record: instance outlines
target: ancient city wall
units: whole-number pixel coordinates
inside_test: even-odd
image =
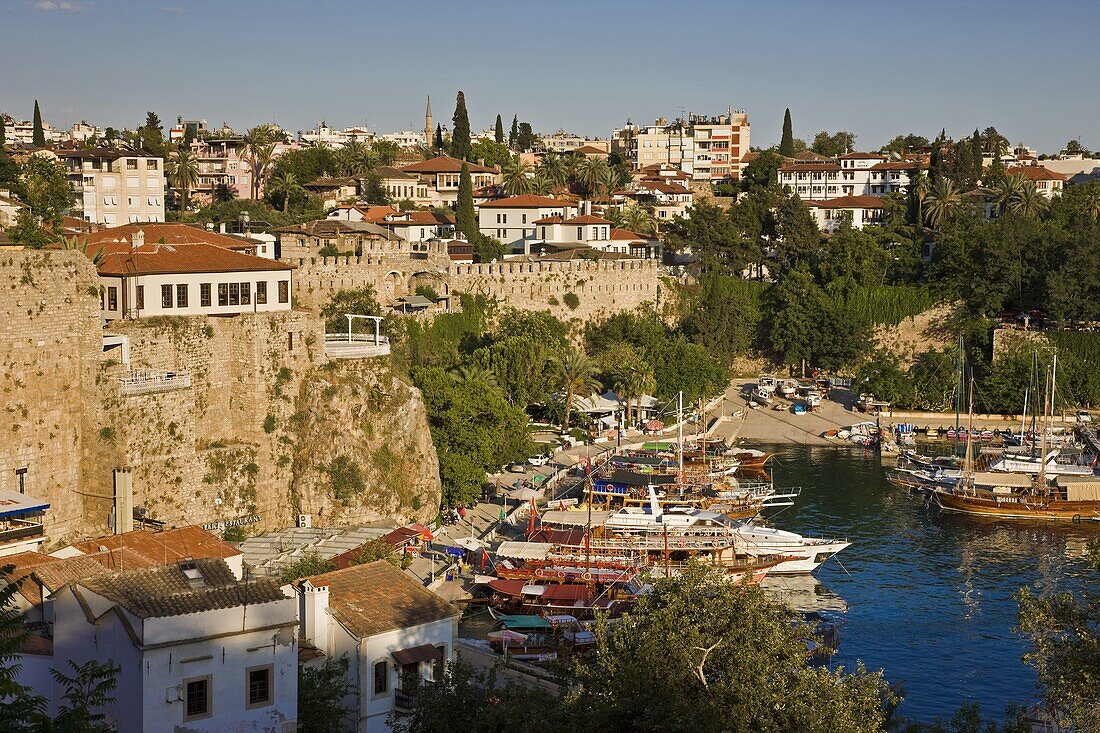
[[[299,311],[212,318],[155,318],[102,325],[95,270],[81,253],[0,252],[0,364],[0,386],[7,433],[0,443],[0,489],[17,488],[17,469],[26,469],[26,493],[50,501],[46,530],[52,545],[106,531],[113,502],[113,468],[132,468],[135,506],[170,526],[247,518],[252,531],[288,525],[300,514],[309,514],[317,525],[359,523],[385,518],[424,519],[435,513],[440,494],[438,466],[420,393],[397,376],[384,358],[329,361],[324,353],[323,326],[318,315]],[[135,370],[170,372],[188,378],[169,389],[128,395],[119,382]],[[337,493],[331,468],[337,456],[354,477]],[[103,335],[129,340],[129,362],[121,347],[103,351]]]
[[[634,308],[646,302],[656,303],[658,280],[657,262],[653,260],[508,261],[491,264],[459,264],[435,254],[427,254],[421,259],[397,256],[306,258],[287,260],[298,267],[295,273],[296,305],[316,310],[323,306],[335,291],[372,286],[382,303],[414,292],[418,283],[431,282],[439,294],[478,293],[495,297],[506,305],[521,309],[547,310],[563,320],[592,318]],[[570,305],[571,295],[576,296],[576,305]]]

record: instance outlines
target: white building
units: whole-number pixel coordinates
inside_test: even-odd
[[[395,212],[388,215],[378,224],[388,229],[403,240],[410,242],[422,242],[433,239],[451,238],[454,234],[455,224],[453,218],[447,215],[430,211]]]
[[[424,143],[424,131],[418,131],[406,130],[406,131],[387,133],[381,135],[376,138],[382,140],[395,143],[402,148],[407,149],[415,149],[421,147]]]
[[[610,140],[592,139],[568,132],[561,129],[549,135],[541,136],[541,145],[546,151],[561,154],[571,152],[586,147],[597,149],[605,154],[610,153]]]
[[[141,228],[110,241],[93,235],[88,245],[89,257],[104,252],[97,266],[101,282],[101,307],[105,320],[157,316],[228,315],[253,312],[285,311],[292,309],[292,265],[204,241],[204,235],[214,234],[199,230],[193,235],[162,243],[163,235],[149,241]],[[242,241],[242,248],[251,246]]]
[[[33,122],[28,120],[8,122],[5,129],[5,143],[11,145],[24,145],[29,146],[33,145]],[[67,136],[63,131],[55,129],[44,120],[42,127],[47,146],[63,142]]]
[[[391,713],[408,712],[415,708],[419,684],[438,679],[445,665],[454,659],[459,610],[386,561],[377,561],[349,567],[302,580],[294,586],[298,596],[301,639],[307,639],[329,658],[339,658],[346,654],[350,663],[348,673],[353,690],[345,702],[354,715],[348,726],[358,733],[387,733],[390,729],[387,720]]]
[[[457,201],[463,161],[446,155],[402,166],[400,172],[417,177],[416,196],[413,200],[419,206],[454,206]],[[474,163],[466,162],[477,199],[476,190],[497,184],[500,175],[496,169]]]
[[[535,225],[537,221],[552,217],[572,218],[576,212],[576,207],[568,201],[530,194],[525,194],[517,196],[485,202],[478,209],[478,223],[481,233],[499,239],[507,249],[520,249],[523,254],[529,254],[530,240],[543,238],[536,236]]]
[[[58,149],[53,151],[64,167],[71,187],[76,197],[72,215],[85,221],[109,226],[138,222],[163,222],[165,218],[165,184],[164,161],[160,158],[136,151],[112,148],[92,148],[88,149]]]
[[[366,144],[371,142],[375,135],[363,127],[354,127],[337,130],[328,126],[323,120],[312,130],[298,132],[299,139],[307,144],[331,148],[341,148],[349,142],[356,141]]]
[[[657,178],[646,178],[636,183],[628,195],[637,202],[651,207],[654,215],[659,221],[670,220],[678,216],[686,216],[693,203],[694,195],[691,189],[674,181]]]
[[[654,165],[665,164],[678,168],[696,181],[714,182],[738,179],[743,165],[742,160],[750,145],[750,127],[746,113],[742,110],[730,110],[726,114],[712,117],[691,113],[686,119],[679,119],[670,123],[664,118],[658,118],[653,125],[640,126],[630,123],[614,131],[612,139],[612,152],[617,152],[629,161],[635,171]]]
[[[597,251],[639,258],[660,258],[660,243],[627,230],[615,228],[610,220],[592,215],[582,215],[566,219],[560,216],[551,216],[536,222],[536,237],[528,243],[528,249],[535,248],[545,253],[586,248]]]
[[[220,732],[233,730],[294,731],[297,717],[297,674],[296,603],[270,578],[239,582],[222,559],[199,559],[156,568],[102,575],[68,584],[55,594],[53,605],[53,665],[65,671],[67,662],[110,661],[120,666],[114,702],[102,710],[121,730],[135,733]],[[49,697],[55,710],[64,689],[55,684],[50,690],[35,689]]]
[[[889,161],[887,156],[875,153],[850,153],[839,157],[837,161],[819,162],[795,162],[782,165],[777,172],[778,183],[797,195],[803,200],[827,200],[842,197],[857,196],[881,196],[892,193],[905,193],[909,184],[910,172],[915,169],[927,170],[928,165],[926,160]]]
[[[884,206],[883,198],[879,196],[846,196],[822,201],[804,201],[819,228],[823,231],[830,232],[837,230],[845,219],[849,218],[852,228],[861,229],[867,225],[879,225],[883,222]]]
[[[1006,168],[1006,175],[1011,176],[1018,175],[1033,183],[1039,192],[1049,199],[1062,194],[1068,176],[1041,166],[1034,166],[1021,166]]]

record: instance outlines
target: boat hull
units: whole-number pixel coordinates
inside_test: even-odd
[[[1100,521],[1100,502],[1090,501],[1043,500],[1036,497],[1008,497],[996,499],[959,494],[940,490],[932,491],[932,498],[943,511],[996,518],[1068,521],[1076,522],[1089,521]]]

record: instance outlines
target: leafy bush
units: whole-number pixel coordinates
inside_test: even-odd
[[[344,501],[349,499],[365,490],[366,484],[360,467],[358,463],[344,454],[340,454],[334,457],[332,461],[323,469],[329,476],[332,490],[335,497],[339,500]]]
[[[566,306],[573,310],[579,307],[580,303],[579,297],[574,292],[568,292],[563,295],[563,301]]]

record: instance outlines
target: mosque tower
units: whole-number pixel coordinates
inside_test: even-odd
[[[428,95],[425,116],[425,145],[429,148],[431,148],[433,144],[434,130],[432,122],[432,116],[430,102],[430,95]]]

